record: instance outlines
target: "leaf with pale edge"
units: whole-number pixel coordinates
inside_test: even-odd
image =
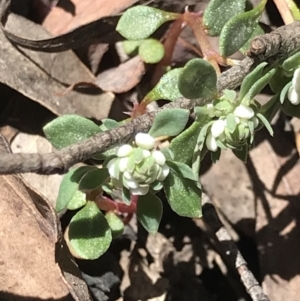
[[[296,69],[294,68],[300,65],[300,52],[298,52],[288,58],[283,62],[282,66],[286,71],[290,71]]]
[[[83,176],[88,172],[96,169],[96,167],[88,166],[80,166],[82,167],[75,168],[70,170],[63,178],[59,188],[58,196],[56,204],[56,212],[60,212],[66,208],[71,200],[72,200],[75,194],[78,189],[79,183]]]
[[[245,4],[246,0],[210,0],[204,12],[203,21],[205,26],[208,30],[208,34],[211,36],[215,36],[219,35],[226,22],[230,20],[234,16],[244,12],[245,8]]]
[[[264,9],[267,0],[263,0],[258,6],[253,9],[249,11],[235,16],[228,21],[223,28],[220,35],[220,54],[227,57],[233,54],[241,48],[250,38],[252,34],[256,29],[258,21]]]
[[[181,162],[169,161],[167,161],[167,165],[169,166],[171,171],[175,173],[177,176],[197,182],[199,181],[198,177],[189,166]]]
[[[203,97],[210,97],[215,95],[217,91],[216,85],[217,81],[217,77],[216,72],[212,65],[208,62],[202,59],[192,59],[187,63],[179,76],[178,87],[181,94],[185,97],[191,99],[195,99]]]
[[[163,208],[161,200],[156,196],[153,193],[149,192],[148,194],[143,196],[139,196],[139,198],[137,204],[137,209],[136,213],[137,217],[138,220],[147,231],[152,234],[157,232],[158,230],[162,215],[163,212]]]
[[[202,191],[201,190],[194,181],[180,177],[176,173],[171,172],[163,182],[164,190],[168,201],[173,211],[182,216],[194,218],[200,218],[202,215],[201,205],[201,201]]]
[[[189,116],[189,111],[185,109],[180,109],[176,108],[174,109],[170,109],[164,110],[158,113],[155,118],[149,133],[152,137],[169,136],[175,136],[179,134],[185,127],[187,123]]]
[[[56,149],[61,149],[75,143],[81,141],[101,132],[103,132],[98,125],[86,118],[76,115],[65,115],[55,119],[46,125],[43,129],[46,137]]]
[[[76,210],[82,207],[86,204],[86,194],[81,191],[77,190],[74,195],[70,202],[68,203],[67,208],[69,210]]]
[[[151,35],[164,23],[178,18],[182,15],[163,11],[149,6],[137,5],[125,11],[125,12],[121,17],[116,28],[117,31],[124,37],[129,40],[139,40],[148,38]]]
[[[259,118],[266,128],[271,136],[275,135],[274,134],[273,130],[269,122],[265,117],[265,116],[259,113],[258,114],[257,112],[256,117]]]
[[[112,238],[111,230],[109,226],[105,217],[94,202],[88,201],[85,207],[80,210],[71,220],[69,226],[69,230],[68,234],[70,243],[76,252],[81,258],[89,260],[93,260],[98,258],[106,252],[110,245]]]

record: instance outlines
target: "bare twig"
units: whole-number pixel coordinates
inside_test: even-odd
[[[202,202],[203,218],[206,224],[208,225],[215,235],[217,240],[221,247],[223,254],[223,256],[232,268],[236,269],[240,276],[242,282],[253,301],[270,301],[268,297],[264,294],[261,287],[251,271],[248,269],[247,264],[231,237],[219,218],[215,208],[207,195],[203,193],[202,196]]]
[[[204,99],[190,100],[182,98],[174,102],[166,105],[162,108],[152,112],[143,115],[115,129],[98,134],[85,140],[65,148],[59,151],[46,154],[3,154],[0,158],[0,174],[34,172],[43,174],[64,173],[72,166],[77,163],[86,160],[95,154],[100,153],[115,145],[128,141],[138,132],[147,132],[150,128],[155,115],[162,110],[172,108],[184,108],[190,110],[198,105],[202,105],[211,101],[209,98]],[[218,78],[218,91],[220,92],[225,89],[235,89],[240,85],[244,77],[258,64],[264,61],[273,64],[279,60],[289,56],[300,48],[300,22],[295,22],[289,25],[284,26],[267,35],[263,35],[253,40],[249,55],[237,66],[235,66],[223,73]]]

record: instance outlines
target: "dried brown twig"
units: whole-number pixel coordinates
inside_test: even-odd
[[[155,115],[162,110],[172,108],[184,108],[190,110],[197,105],[202,105],[211,101],[209,98],[204,99],[190,100],[181,98],[176,101],[168,104],[158,110],[143,115],[115,129],[98,134],[85,140],[65,148],[59,151],[45,154],[3,154],[0,158],[0,174],[34,172],[44,174],[64,173],[72,166],[77,163],[89,159],[92,155],[102,152],[115,145],[128,141],[138,132],[147,132],[150,128]],[[233,89],[238,87],[241,83],[244,77],[260,62],[266,61],[273,65],[277,60],[287,57],[300,48],[300,22],[295,22],[291,24],[280,28],[269,34],[264,35],[254,39],[252,43],[252,47],[249,53],[251,55],[245,58],[240,64],[229,69],[218,77],[218,91],[220,92],[225,89]],[[18,39],[13,42],[18,45]],[[3,1],[8,2],[9,0]]]
[[[270,301],[268,297],[263,293],[262,287],[261,287],[251,271],[247,268],[247,263],[240,252],[226,229],[219,218],[215,208],[207,195],[204,192],[202,195],[202,202],[203,218],[205,222],[209,227],[215,236],[215,237],[221,248],[222,253],[223,257],[228,264],[231,268],[236,269],[240,276],[241,281],[246,289],[248,293],[251,297],[253,301]]]

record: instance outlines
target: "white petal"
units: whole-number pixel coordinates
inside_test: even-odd
[[[151,156],[151,152],[148,150],[143,149],[142,151],[144,159],[145,158],[147,158]]]
[[[142,133],[138,133],[135,137],[135,141],[138,146],[144,149],[148,150],[152,150],[154,147],[155,143],[155,139],[151,136],[148,134]]]
[[[292,83],[293,86],[298,94],[300,94],[300,68],[297,68],[294,72]]]
[[[134,195],[146,195],[149,191],[149,186],[144,185],[141,187],[140,185],[138,188],[134,189],[130,189],[131,194]]]
[[[133,180],[127,180],[127,185],[129,189],[135,189],[139,187],[139,185],[137,181]]]
[[[128,160],[130,159],[127,157],[123,157],[125,158],[121,158],[119,161],[119,168],[120,172],[124,172],[127,168]]]
[[[131,154],[133,149],[131,145],[128,144],[124,144],[126,145],[122,145],[121,148],[120,146],[117,152],[117,156],[120,157],[127,157]]]
[[[116,178],[115,167],[115,163],[117,162],[118,158],[113,158],[115,159],[110,160],[107,165],[108,171],[111,177]]]
[[[152,156],[157,164],[162,166],[163,165],[165,164],[166,160],[165,156],[164,155],[161,151],[155,150],[152,152]]]
[[[210,132],[207,136],[206,141],[206,146],[208,150],[215,152],[218,148],[215,137],[212,136]]]
[[[240,106],[239,104],[239,106],[235,108],[234,113],[235,116],[242,118],[250,119],[251,118],[254,116],[254,112],[252,108],[241,104]]]
[[[216,138],[220,136],[224,131],[226,125],[226,121],[220,119],[216,121],[212,124],[211,131],[212,136]]]
[[[131,173],[127,171],[125,171],[123,175],[127,180],[133,180],[134,179]]]
[[[211,116],[211,118],[215,116],[215,109],[213,105],[214,104],[207,104],[206,106],[208,110],[208,114],[210,118]]]
[[[253,117],[253,119],[252,119],[254,123],[254,128],[255,128],[259,125],[259,121],[257,117]]]
[[[288,92],[288,98],[290,102],[294,105],[298,105],[300,103],[300,99],[299,95],[296,91],[293,86],[291,86]]]
[[[166,165],[164,165],[160,168],[162,168],[162,171],[157,180],[160,181],[166,180],[165,179],[168,175],[170,171],[170,170],[169,166],[165,164]]]

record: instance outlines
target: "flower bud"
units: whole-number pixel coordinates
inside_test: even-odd
[[[226,125],[226,121],[220,119],[216,121],[212,124],[211,131],[212,136],[216,138],[220,136],[224,131]]]
[[[300,68],[297,68],[294,72],[292,83],[293,86],[297,94],[300,94]]]
[[[213,137],[211,133],[209,133],[206,138],[206,145],[207,149],[214,152],[217,151],[218,147],[215,137]]]
[[[250,119],[251,118],[254,116],[254,112],[252,108],[250,107],[248,107],[242,104],[240,104],[240,105],[236,107],[234,111],[234,115],[240,118]]]
[[[138,133],[135,137],[135,141],[137,145],[143,149],[148,150],[152,150],[154,148],[155,144],[155,139],[151,136],[148,134],[142,133]]]
[[[127,157],[131,154],[133,149],[131,145],[127,144],[125,144],[118,148],[117,152],[117,156],[120,157]]]
[[[166,180],[164,179],[169,175],[170,169],[168,165],[164,164],[161,168],[161,172],[158,176],[157,180],[160,181]]]
[[[288,98],[291,104],[296,105],[298,105],[300,102],[300,95],[297,93],[295,88],[293,87],[295,86],[291,86],[289,89],[288,94]]]
[[[152,152],[152,156],[157,164],[161,165],[161,166],[165,164],[166,160],[165,156],[164,155],[161,151],[155,150]]]

